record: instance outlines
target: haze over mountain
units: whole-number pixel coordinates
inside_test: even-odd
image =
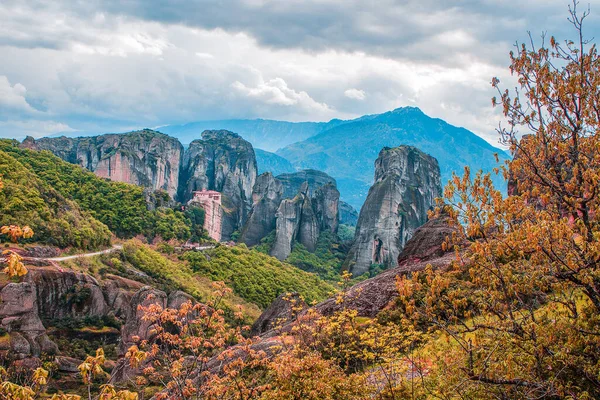
[[[304,140],[325,130],[343,123],[343,121],[335,119],[328,122],[293,122],[259,119],[232,119],[228,120],[202,121],[193,122],[181,125],[170,125],[157,128],[162,132],[178,138],[182,143],[186,144],[198,138],[198,134],[206,130],[223,129],[238,133],[247,140],[252,143],[254,147],[273,152],[292,143]]]
[[[470,166],[473,171],[481,170],[489,172],[498,165],[493,154],[497,154],[501,161],[507,159],[507,153],[491,145],[480,137],[466,129],[453,126],[440,119],[429,117],[416,107],[403,107],[381,114],[363,116],[355,120],[345,122],[298,143],[292,144],[278,151],[277,154],[287,159],[298,168],[313,168],[323,171],[336,178],[342,198],[359,210],[373,181],[374,162],[383,147],[395,147],[401,145],[415,146],[439,160],[443,186],[451,177],[453,171],[461,174],[465,166]],[[495,177],[495,182],[500,188],[504,186],[502,177]]]

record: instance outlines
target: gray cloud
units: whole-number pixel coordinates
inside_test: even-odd
[[[419,0],[366,2],[362,0],[205,0],[201,1],[99,0],[86,2],[27,0],[4,0],[0,5],[0,97],[0,136],[44,135],[72,130],[100,132],[205,119],[256,117],[296,120],[323,120],[380,112],[403,105],[417,105],[430,114],[468,128],[495,143],[493,131],[500,117],[490,106],[490,77],[498,76],[510,85],[507,54],[515,40],[524,40],[528,29],[537,37],[544,29],[563,38],[570,35],[566,21],[567,1],[458,0],[452,1]],[[588,35],[597,36],[600,0],[593,0]]]

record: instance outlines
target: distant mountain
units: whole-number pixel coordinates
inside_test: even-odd
[[[453,126],[440,119],[429,117],[416,107],[404,107],[386,113],[366,116],[350,121],[344,121],[301,142],[289,145],[276,153],[287,159],[297,168],[314,168],[325,172],[337,179],[342,198],[357,209],[362,206],[370,185],[373,181],[374,169],[374,162],[383,147],[395,147],[401,145],[409,145],[414,146],[436,158],[439,162],[444,186],[454,171],[461,175],[465,166],[470,166],[472,170],[490,171],[499,164],[495,160],[494,153],[502,160],[508,158],[507,154],[466,129]],[[505,184],[501,177],[495,177],[495,183],[503,188]]]
[[[345,123],[345,121],[335,119],[328,122],[292,122],[258,119],[249,120],[245,119],[233,119],[229,120],[201,121],[178,125],[169,125],[157,128],[162,132],[178,138],[183,144],[187,144],[200,137],[201,133],[205,130],[223,129],[237,133],[257,147],[270,151],[275,151],[290,144],[306,139],[332,127]]]
[[[275,176],[286,173],[291,173],[296,171],[292,164],[284,158],[274,153],[256,148],[255,149],[255,153],[258,170],[259,175],[265,172],[271,172]]]

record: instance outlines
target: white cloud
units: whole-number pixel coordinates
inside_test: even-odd
[[[196,56],[202,59],[212,59],[215,57],[212,54],[203,52],[196,52]]]
[[[382,0],[378,7],[365,6],[360,0],[318,0],[275,2],[268,0],[231,0],[236,7],[217,7],[213,1],[203,7],[154,3],[148,5],[137,0],[90,2],[4,0],[0,5],[0,136],[13,136],[28,132],[57,132],[68,129],[90,132],[104,132],[209,119],[238,118],[270,118],[296,121],[354,117],[386,111],[404,105],[418,106],[427,114],[470,129],[496,144],[493,132],[500,117],[491,107],[492,90],[489,84],[492,76],[499,76],[508,88],[513,84],[507,68],[510,45],[526,35],[526,29],[564,32],[566,10],[561,1],[514,4],[506,0],[477,2],[473,0],[438,2],[431,0]],[[600,24],[589,16],[590,37]],[[32,126],[14,121],[25,121],[25,115]]]
[[[279,77],[268,80],[267,82],[261,80],[255,87],[249,87],[238,81],[233,82],[231,87],[240,93],[251,98],[256,99],[265,103],[270,104],[284,106],[293,106],[305,110],[313,110],[316,114],[329,113],[333,112],[327,104],[318,102],[311,98],[306,91],[296,91],[288,86],[285,80]]]
[[[344,95],[350,99],[361,100],[361,101],[365,99],[366,95],[365,91],[359,89],[353,88],[344,91]]]
[[[27,102],[26,98],[27,90],[25,86],[20,83],[11,84],[6,76],[0,74],[0,116],[4,113],[24,112],[27,113],[34,113],[37,111]]]
[[[50,120],[34,120],[31,119],[27,120],[16,120],[0,121],[0,132],[13,132],[12,138],[22,139],[26,136],[31,136],[37,138],[59,133],[75,132],[76,130],[63,123]]]

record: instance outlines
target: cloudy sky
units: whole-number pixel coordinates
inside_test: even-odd
[[[491,77],[497,76],[508,85],[512,84],[507,70],[508,54],[516,41],[526,40],[528,29],[537,39],[544,30],[562,39],[574,36],[566,20],[568,0],[374,0],[1,0],[0,7],[0,137],[23,138],[26,134],[38,137],[60,133],[114,132],[210,119],[239,118],[267,118],[294,121],[324,121],[333,118],[350,118],[389,110],[402,106],[417,106],[430,115],[472,130],[493,143],[497,142],[494,130],[501,116],[491,107]],[[590,0],[592,13],[587,22],[589,36],[600,36],[600,0]]]

